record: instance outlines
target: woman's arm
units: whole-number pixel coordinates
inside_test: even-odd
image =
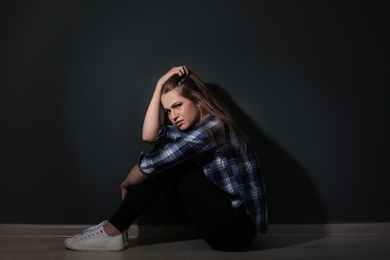
[[[129,173],[125,180],[121,183],[121,185],[122,201],[126,196],[127,192],[130,187],[131,186],[135,185],[144,181],[147,177],[147,176],[148,175],[144,174],[139,170],[138,165],[135,165]]]
[[[219,119],[212,117],[205,117],[202,122],[202,124],[191,130],[185,132],[178,130],[181,134],[175,138],[166,143],[161,147],[152,151],[147,154],[143,152],[139,158],[138,166],[140,171],[144,174],[155,174],[199,155],[209,153],[215,153],[217,147],[223,143],[223,140],[215,141],[210,137],[210,134],[219,134],[222,126]]]
[[[161,90],[165,82],[172,76],[176,74],[180,76],[185,75],[183,74],[188,74],[188,70],[184,65],[179,67],[174,67],[159,79],[157,83],[151,100],[145,116],[143,125],[142,134],[142,139],[147,142],[153,142],[157,136],[161,126],[160,117]]]

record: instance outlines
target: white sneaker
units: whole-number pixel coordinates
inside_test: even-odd
[[[103,227],[108,221],[104,221],[98,225],[93,226],[83,231],[82,234],[78,234],[72,237],[65,240],[65,247],[73,250],[80,251],[120,251],[128,247],[128,240],[127,231],[115,236],[110,236],[105,232]]]

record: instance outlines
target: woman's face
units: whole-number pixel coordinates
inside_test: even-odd
[[[191,101],[179,95],[178,90],[174,89],[166,93],[161,96],[161,102],[164,109],[167,114],[169,119],[171,123],[177,126],[180,130],[184,131],[190,128],[195,126],[201,119],[201,113],[199,108]]]

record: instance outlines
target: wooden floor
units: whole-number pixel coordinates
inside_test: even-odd
[[[159,238],[151,239],[131,237],[130,241],[131,247],[121,252],[77,252],[65,249],[63,243],[64,237],[46,237],[0,236],[0,260],[42,260],[53,259],[57,260],[72,259],[94,260],[107,259],[111,260],[122,259],[219,259],[311,259],[370,259],[390,259],[390,233],[377,231],[373,232],[346,232],[327,234],[274,234],[258,236],[250,247],[243,252],[220,252],[212,250],[200,239],[181,241],[170,241]]]

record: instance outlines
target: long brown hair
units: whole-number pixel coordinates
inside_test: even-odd
[[[178,91],[179,95],[191,101],[200,108],[202,114],[206,115],[207,114],[217,117],[222,123],[221,131],[218,136],[209,135],[219,144],[218,139],[220,138],[224,140],[226,131],[227,129],[234,138],[234,142],[238,142],[237,133],[244,140],[245,151],[249,144],[249,140],[237,123],[228,109],[223,102],[208,89],[198,76],[191,72],[192,73],[181,76],[175,74],[166,81],[162,88],[161,93],[162,95],[167,93],[174,89]],[[164,124],[170,124],[167,114],[165,112]]]

